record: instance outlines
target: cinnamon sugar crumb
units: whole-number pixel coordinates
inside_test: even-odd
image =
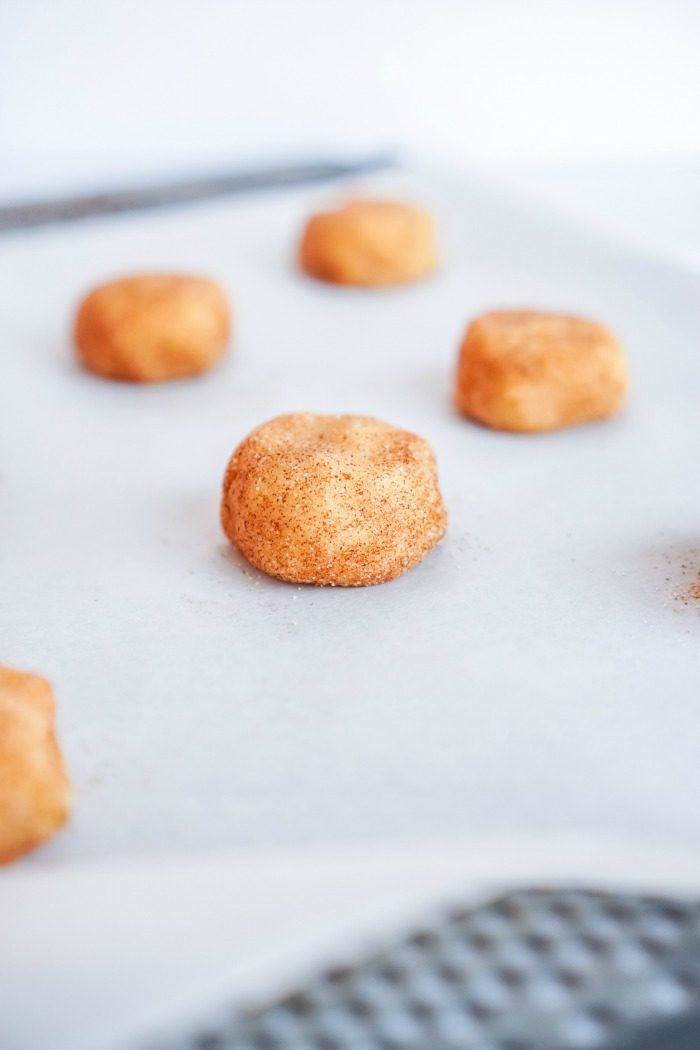
[[[700,602],[700,550],[695,550],[688,551],[680,565],[680,572],[685,581],[675,590],[674,599],[687,606],[695,602]]]
[[[677,592],[675,596],[676,599],[686,605],[696,601],[700,602],[700,580]]]

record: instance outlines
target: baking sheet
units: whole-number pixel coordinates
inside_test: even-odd
[[[515,888],[552,884],[697,898],[698,864],[692,851],[673,849],[663,842],[589,838],[579,835],[505,836],[400,844],[219,853],[213,851],[176,859],[170,857],[10,868],[0,881],[0,910],[4,921],[0,944],[0,978],[3,994],[0,1016],[0,1044],[4,1050],[152,1050],[156,1047],[191,1047],[193,1032],[204,1033],[231,1019],[234,1009],[261,1003],[298,986],[328,965],[348,963],[391,942],[394,938],[441,915],[448,906],[468,907]]]
[[[378,293],[326,287],[295,274],[292,247],[307,211],[340,194],[338,187],[267,194],[170,212],[9,236],[0,240],[0,659],[45,674],[55,685],[60,707],[59,729],[77,792],[71,826],[28,864],[200,851],[514,832],[538,834],[577,828],[608,835],[662,836],[700,851],[698,735],[700,603],[684,596],[700,570],[697,391],[700,383],[700,282],[692,275],[618,249],[476,181],[419,170],[372,178],[362,189],[417,197],[436,210],[445,247],[445,269],[425,285]],[[451,525],[444,543],[418,568],[388,585],[359,590],[301,588],[269,580],[244,563],[227,545],[218,526],[219,484],[229,454],[251,427],[282,411],[368,412],[425,435],[435,447]],[[457,344],[471,315],[499,305],[531,305],[591,314],[617,329],[631,358],[633,386],[629,409],[616,421],[540,437],[503,435],[472,426],[452,412],[450,391]],[[80,372],[72,361],[68,331],[73,304],[88,287],[115,274],[152,269],[203,271],[222,279],[235,300],[235,344],[226,364],[202,379],[151,388],[108,383]]]

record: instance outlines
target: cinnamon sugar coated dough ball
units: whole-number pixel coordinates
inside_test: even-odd
[[[413,281],[431,274],[438,266],[438,252],[434,227],[431,216],[420,208],[401,202],[382,200],[355,200],[336,210],[317,214],[309,220],[300,243],[299,260],[301,269],[311,276],[329,282],[348,285],[372,286],[393,285]]]
[[[332,416],[303,413],[279,416],[254,430],[236,449],[225,473],[221,510],[222,527],[228,538],[253,565],[273,576],[292,582],[346,586],[362,586],[391,580],[420,562],[444,535],[447,519],[439,489],[434,454],[425,439],[370,417],[344,415]]]
[[[546,431],[606,418],[617,412],[624,403],[628,385],[628,367],[623,351],[613,334],[601,324],[576,317],[525,310],[488,312],[474,320],[468,329],[460,350],[456,384],[456,404],[461,413],[495,429],[522,432]]]
[[[70,810],[71,790],[54,733],[55,704],[50,684],[44,678],[0,666],[0,863],[7,863],[36,847],[51,836],[66,822]]]
[[[138,382],[152,382],[194,376],[207,370],[223,355],[230,337],[230,307],[226,293],[215,281],[199,277],[170,275],[144,275],[123,278],[101,286],[92,291],[80,305],[75,322],[75,343],[78,357],[88,370],[103,377]]]

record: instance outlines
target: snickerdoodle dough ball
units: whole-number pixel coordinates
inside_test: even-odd
[[[224,353],[230,338],[230,307],[226,293],[216,282],[201,277],[178,275],[142,275],[123,278],[95,288],[80,304],[75,323],[75,344],[78,357],[88,370],[103,377],[138,382],[153,382],[196,375],[209,369]]]
[[[55,704],[50,684],[44,678],[0,666],[0,864],[9,862],[36,847],[55,833],[66,821],[70,812],[71,789],[54,733]]]
[[[359,587],[391,580],[417,564],[441,540],[446,528],[446,515],[439,488],[434,454],[425,439],[368,416],[297,414],[282,415],[258,427],[239,445],[228,464],[223,485],[221,520],[225,535],[252,564],[268,574],[292,582]]]
[[[433,222],[429,212],[407,203],[385,200],[354,200],[336,210],[316,214],[309,220],[302,237],[299,252],[300,268],[312,277],[337,284],[365,286],[395,285],[416,280],[432,273],[438,265],[438,252]]]
[[[628,366],[616,337],[602,324],[576,317],[528,310],[508,310],[487,313],[474,320],[468,328],[460,349],[456,383],[456,406],[462,414],[495,429],[522,432],[546,431],[606,418],[617,412],[624,402],[628,385]]]

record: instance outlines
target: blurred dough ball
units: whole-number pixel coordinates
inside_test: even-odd
[[[624,402],[628,385],[628,367],[623,351],[613,334],[601,324],[576,317],[526,310],[486,312],[470,324],[460,349],[456,383],[456,405],[462,414],[495,429],[520,432],[546,431],[606,418],[617,412]]]
[[[80,304],[75,323],[75,341],[78,357],[89,371],[105,377],[138,382],[152,382],[197,375],[209,369],[224,353],[230,338],[230,308],[227,295],[215,281],[199,277],[175,275],[144,275],[123,278],[96,288]]]
[[[359,587],[388,581],[416,565],[441,540],[446,528],[446,514],[440,493],[434,455],[425,439],[367,416],[298,414],[280,416],[256,428],[237,448],[228,465],[223,484],[221,519],[225,535],[252,564],[272,576],[292,582]]]
[[[69,818],[71,790],[54,733],[55,704],[50,684],[44,678],[0,666],[0,863],[6,863],[33,849],[52,836]]]
[[[353,200],[337,210],[317,214],[311,217],[302,236],[299,252],[300,268],[311,276],[329,282],[348,285],[373,286],[393,285],[413,281],[431,274],[438,266],[438,252],[433,221],[428,212],[407,203],[384,200]]]

